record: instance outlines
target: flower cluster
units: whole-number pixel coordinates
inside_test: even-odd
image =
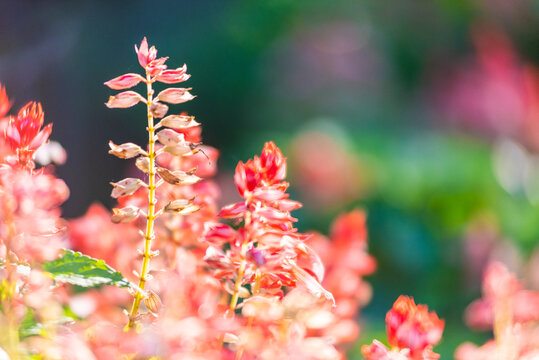
[[[368,252],[366,214],[359,209],[340,215],[333,223],[328,237],[318,233],[299,233],[291,212],[303,206],[288,196],[287,160],[273,141],[265,144],[260,155],[237,165],[233,179],[242,201],[218,209],[219,189],[210,178],[215,174],[218,150],[202,145],[201,125],[185,113],[167,116],[169,104],[179,104],[192,99],[189,88],[167,88],[154,96],[154,83],[173,84],[187,81],[186,66],[168,70],[165,58],[157,58],[157,50],[144,40],[135,50],[144,75],[129,73],[106,82],[107,87],[124,91],[110,98],[106,105],[111,108],[127,108],[142,102],[146,104],[148,143],[143,147],[133,143],[111,144],[109,153],[123,159],[132,159],[141,176],[113,182],[112,197],[118,200],[112,211],[94,203],[83,217],[67,221],[61,218],[60,206],[70,195],[66,184],[53,175],[54,166],[35,167],[59,156],[58,147],[47,149],[52,125],[45,125],[42,107],[37,103],[26,104],[16,116],[7,116],[11,103],[0,85],[0,304],[0,359],[32,358],[89,360],[122,359],[258,359],[341,360],[361,332],[357,321],[362,307],[371,300],[372,289],[364,278],[375,271],[378,263]],[[502,265],[494,262],[485,273],[482,298],[472,303],[466,313],[466,323],[473,328],[493,329],[494,339],[481,346],[463,343],[454,355],[457,360],[533,360],[539,357],[539,292],[528,290]],[[436,360],[441,357],[433,349],[441,340],[445,323],[435,313],[406,296],[400,296],[386,316],[387,345],[377,340],[361,348],[366,360]],[[146,85],[145,97],[129,89],[142,83]]]
[[[41,104],[32,102],[24,106],[16,116],[6,117],[10,104],[4,89],[0,86],[0,281],[0,348],[7,352],[14,358],[38,353],[61,352],[61,346],[57,337],[35,337],[26,339],[24,324],[38,321],[42,327],[44,335],[57,331],[62,318],[61,289],[57,292],[51,292],[52,280],[46,276],[40,267],[44,262],[57,257],[62,247],[66,247],[66,223],[60,216],[60,205],[69,197],[69,191],[65,183],[53,175],[51,167],[36,169],[33,157],[36,151],[46,143],[51,131],[52,123],[42,129],[44,118]]]
[[[346,346],[356,340],[359,335],[360,329],[356,320],[360,308],[366,305],[371,300],[372,290],[370,285],[362,277],[372,274],[376,269],[376,260],[367,253],[367,238],[366,215],[364,211],[355,210],[337,217],[332,226],[329,239],[320,234],[314,234],[309,241],[314,250],[319,253],[326,270],[322,285],[333,294],[337,305],[333,313],[332,320],[322,332],[325,337],[332,338],[342,352],[346,351]]]
[[[478,329],[492,329],[494,334],[494,340],[490,340],[480,347],[470,343],[461,344],[455,354],[455,360],[481,360],[486,359],[503,360],[532,360],[539,356],[539,343],[538,339],[539,329],[539,291],[524,290],[522,285],[515,275],[509,272],[505,266],[497,261],[489,264],[484,273],[483,288],[483,297],[471,303],[466,311],[466,323],[471,327]]]
[[[288,198],[286,190],[290,184],[283,181],[286,174],[286,160],[278,148],[271,142],[265,144],[260,157],[256,157],[244,163],[240,162],[236,168],[235,182],[243,201],[224,207],[218,215],[223,218],[243,221],[243,226],[237,231],[226,225],[220,224],[208,225],[204,240],[210,244],[206,256],[207,263],[216,269],[215,276],[223,280],[234,280],[230,310],[234,311],[242,287],[247,284],[277,296],[283,296],[282,286],[293,287],[299,282],[316,296],[322,296],[333,302],[333,296],[320,285],[324,275],[324,268],[319,257],[305,242],[308,236],[298,233],[292,224],[297,220],[290,215],[290,211],[299,208],[301,204]],[[221,248],[225,245],[230,248],[224,252]]]
[[[372,344],[363,346],[362,351],[363,355],[369,360],[434,360],[439,359],[439,355],[432,351],[432,347],[438,343],[441,339],[444,327],[444,321],[439,319],[437,315],[433,312],[428,313],[428,308],[424,305],[416,305],[413,299],[406,296],[400,296],[394,304],[392,309],[386,314],[386,330],[390,349],[377,340],[374,340]]]

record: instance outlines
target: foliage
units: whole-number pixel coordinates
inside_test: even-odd
[[[113,285],[121,287],[126,287],[133,286],[123,275],[106,264],[103,260],[96,259],[69,249],[64,249],[62,256],[57,259],[47,262],[43,264],[43,269],[50,274],[55,281],[60,282],[67,283],[87,288],[105,285]]]

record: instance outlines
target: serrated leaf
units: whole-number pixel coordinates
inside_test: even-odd
[[[43,269],[51,274],[54,280],[84,287],[94,287],[102,285],[114,285],[120,287],[129,287],[133,285],[119,272],[108,265],[102,260],[93,258],[68,249],[64,249],[64,255],[57,259],[43,264]]]

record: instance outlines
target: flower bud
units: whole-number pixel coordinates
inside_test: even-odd
[[[202,179],[198,177],[191,172],[177,171],[172,172],[165,168],[157,168],[157,172],[160,177],[165,181],[173,185],[191,185],[196,183]]]
[[[151,113],[156,119],[163,118],[166,114],[168,111],[168,106],[159,102],[153,102],[150,108]]]
[[[170,202],[165,206],[164,210],[165,212],[174,213],[182,215],[188,215],[195,212],[201,208],[199,206],[192,203],[193,199],[188,200],[186,199],[179,199]]]
[[[248,289],[242,286],[240,286],[238,290],[238,296],[241,298],[247,298],[251,295]]]
[[[139,94],[133,91],[125,91],[114,96],[110,96],[109,101],[105,105],[110,108],[128,108],[133,106],[142,101],[143,102],[145,101],[143,97]]]
[[[239,337],[236,335],[228,332],[224,334],[223,338],[223,342],[228,343],[234,344],[238,342],[239,342]]]
[[[153,46],[149,49],[148,50],[148,45],[146,37],[144,37],[139,47],[138,48],[135,44],[135,51],[136,51],[139,62],[139,63],[143,68],[156,58],[157,51],[155,47]]]
[[[262,266],[266,264],[266,260],[263,252],[262,251],[255,248],[251,248],[247,253],[247,259],[248,259],[258,266]]]
[[[201,124],[194,120],[194,116],[180,115],[170,115],[161,120],[160,124],[163,126],[174,129],[182,129],[198,126]]]
[[[135,164],[138,169],[145,173],[148,173],[150,170],[150,162],[147,156],[139,156],[136,160]]]
[[[111,149],[108,153],[123,159],[127,159],[132,158],[140,154],[144,153],[141,147],[133,143],[126,143],[119,145],[114,144],[112,141],[109,141],[109,146]]]
[[[195,145],[187,143],[183,143],[185,144],[171,145],[165,146],[163,149],[164,151],[176,156],[189,156],[195,154],[199,152],[199,150],[195,148]]]
[[[232,243],[232,241],[236,239],[237,235],[236,231],[228,225],[220,223],[212,223],[206,222],[204,225],[204,229],[203,238],[204,242],[218,246],[221,246],[226,243]]]
[[[171,84],[182,82],[188,80],[191,76],[185,73],[187,69],[185,63],[182,67],[175,69],[171,69],[162,71],[156,78],[156,80],[164,83]]]
[[[176,145],[181,143],[185,143],[184,135],[173,130],[169,129],[164,129],[157,133],[157,137],[160,143],[166,146],[167,145]]]
[[[163,71],[167,69],[167,67],[165,64],[166,60],[168,60],[168,56],[163,58],[159,58],[152,61],[146,66],[146,69],[147,73],[150,77],[154,77],[158,75]]]
[[[173,104],[178,104],[186,102],[192,100],[195,96],[189,93],[190,88],[171,88],[161,91],[156,98],[162,101]]]
[[[113,214],[111,218],[112,222],[115,223],[127,223],[132,221],[136,219],[140,213],[140,209],[134,206],[128,206],[120,209],[118,208],[113,208]]]
[[[133,194],[136,191],[144,184],[140,179],[132,178],[127,178],[115,183],[111,182],[111,184],[114,187],[111,194],[111,197],[116,198]]]
[[[162,303],[159,297],[156,293],[151,290],[148,290],[147,295],[144,299],[145,304],[149,311],[150,310],[153,314],[158,313]]]
[[[128,73],[130,74],[125,74],[117,77],[104,83],[108,87],[115,90],[121,90],[130,88],[145,80],[141,75],[132,73]]]

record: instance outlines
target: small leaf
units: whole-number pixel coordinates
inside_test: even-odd
[[[122,274],[109,266],[102,260],[96,259],[68,249],[64,249],[64,255],[55,260],[47,262],[43,265],[43,269],[52,275],[52,278],[57,281],[88,288],[103,285],[114,285],[120,287],[128,287],[133,286]]]
[[[19,338],[23,339],[31,336],[42,335],[43,331],[43,326],[35,320],[33,309],[28,308],[26,313],[19,327]]]

